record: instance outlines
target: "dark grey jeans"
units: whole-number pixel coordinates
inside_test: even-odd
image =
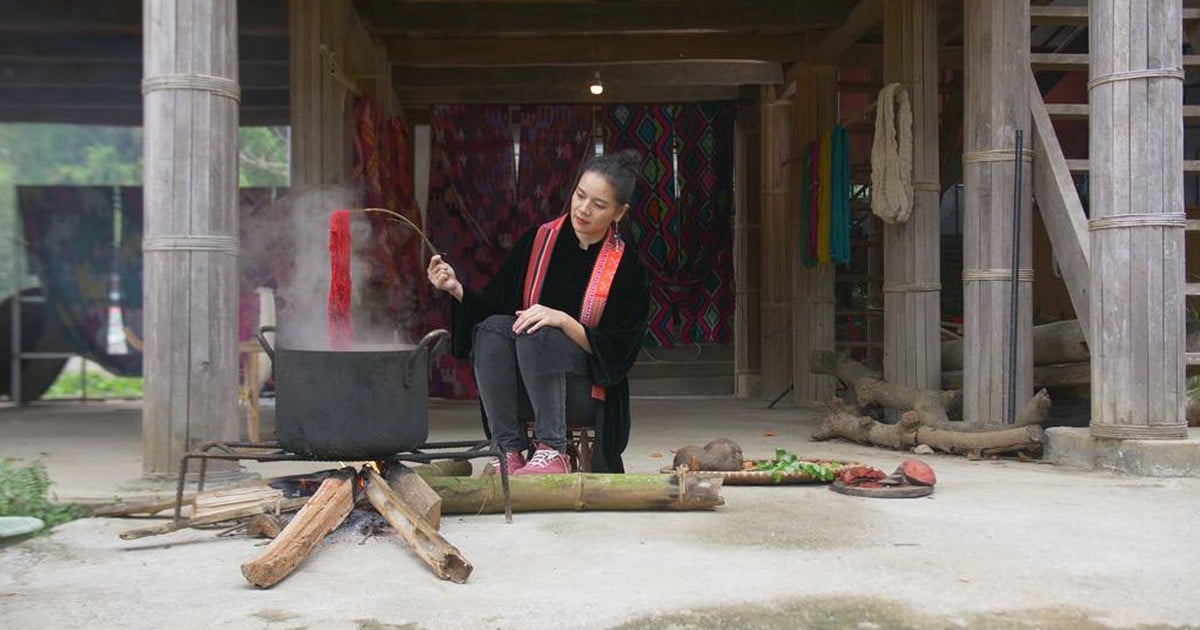
[[[506,452],[526,449],[525,422],[532,418],[537,440],[556,450],[566,451],[566,419],[592,422],[597,404],[591,397],[591,382],[586,353],[559,329],[548,327],[531,334],[514,334],[511,329],[516,317],[509,315],[494,315],[474,327],[473,362],[480,397],[493,437]]]

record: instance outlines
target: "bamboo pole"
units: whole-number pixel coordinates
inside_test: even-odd
[[[237,152],[238,102],[236,1],[145,0],[144,62],[145,228],[143,247],[145,262],[144,302],[145,340],[144,350],[143,472],[149,479],[173,476],[180,458],[191,446],[211,440],[234,440],[239,436],[237,401],[237,279],[238,275]],[[230,475],[237,469],[233,462],[212,462],[208,472]]]
[[[901,83],[910,96],[913,124],[912,130],[913,144],[912,169],[913,209],[907,223],[883,225],[884,253],[884,377],[887,381],[919,390],[938,387],[940,380],[940,202],[938,114],[937,0],[889,0],[884,9],[884,83]]]
[[[965,0],[966,69],[964,73],[965,124],[964,128],[964,328],[963,387],[964,419],[971,422],[1001,421],[1010,405],[1006,392],[1010,369],[1016,373],[1015,399],[1022,402],[1032,393],[1032,253],[1029,247],[1022,248],[1018,272],[1017,357],[1014,365],[1009,360],[1011,268],[1015,162],[1014,133],[1016,129],[1030,130],[1030,96],[1027,89],[1029,60],[1029,2]],[[1020,240],[1025,243],[1031,242],[1032,199],[1029,186],[1024,186],[1020,198]],[[1019,158],[1027,170],[1033,152],[1026,149]]]
[[[1090,339],[1095,350],[1092,357],[1092,435],[1105,438],[1186,439],[1184,252],[1182,93],[1183,88],[1181,0],[1130,3],[1091,2],[1089,7],[1090,67],[1089,98],[1091,106],[1090,135],[1091,194],[1090,217]]]
[[[592,511],[621,510],[700,510],[709,509],[725,504],[720,494],[722,480],[691,473],[651,474],[619,474],[577,473],[560,475],[537,475],[509,477],[513,511],[559,511],[563,510]],[[473,514],[502,512],[503,504],[499,478],[491,476],[469,477],[446,477],[428,476],[425,481],[442,497],[442,514]]]

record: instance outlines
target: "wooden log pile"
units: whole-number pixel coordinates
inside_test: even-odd
[[[1050,412],[1050,397],[1044,389],[1036,393],[1017,415],[1014,423],[988,422],[967,423],[961,420],[961,400],[959,391],[916,390],[884,381],[878,373],[853,360],[829,351],[815,351],[811,358],[812,372],[836,377],[846,388],[845,398],[832,402],[830,412],[812,437],[819,441],[839,438],[859,443],[901,450],[911,450],[923,445],[935,451],[979,457],[1007,454],[1030,454],[1040,450],[1043,437],[1042,425]],[[879,419],[885,410],[901,413],[898,423],[886,423]]]
[[[259,555],[240,566],[245,580],[260,588],[271,588],[298,568],[360,503],[379,513],[408,547],[440,578],[464,584],[472,572],[472,564],[439,531],[442,515],[491,513],[503,511],[503,494],[498,476],[470,477],[471,467],[458,465],[429,465],[413,470],[399,463],[384,466],[369,464],[358,471],[350,467],[319,473],[315,493],[304,489],[314,485],[314,475],[270,481],[259,485],[206,492],[189,496],[189,517],[121,533],[121,539],[130,540],[192,528],[223,527],[222,535],[244,530],[248,536],[272,539]],[[721,479],[708,478],[692,473],[682,472],[670,475],[630,475],[578,474],[516,477],[509,479],[513,511],[569,510],[704,510],[724,504],[720,495]],[[116,506],[93,514],[120,516],[151,514],[171,507],[160,501]]]

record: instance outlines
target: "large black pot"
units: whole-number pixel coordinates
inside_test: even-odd
[[[396,453],[415,449],[426,441],[428,434],[428,380],[430,355],[439,341],[449,335],[442,329],[431,331],[415,346],[400,346],[343,351],[273,348],[262,333],[275,331],[273,327],[263,327],[256,336],[274,364],[276,396],[276,436],[281,447],[290,452],[328,460],[358,460],[381,459]]]

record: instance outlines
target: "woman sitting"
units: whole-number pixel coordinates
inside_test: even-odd
[[[464,287],[449,264],[435,255],[426,270],[432,286],[452,295],[452,353],[459,357],[472,356],[486,428],[504,452],[503,464],[511,475],[572,472],[566,452],[568,422],[594,424],[597,446],[591,466],[594,472],[624,472],[621,455],[628,441],[630,426],[629,393],[626,377],[639,352],[649,316],[648,278],[635,250],[621,241],[618,222],[626,215],[637,178],[638,156],[631,152],[591,157],[585,164],[572,197],[569,212],[526,233],[515,246],[498,274],[480,292]],[[527,462],[522,453],[528,449],[524,421],[534,419],[535,451]],[[501,464],[494,459],[490,471]]]

